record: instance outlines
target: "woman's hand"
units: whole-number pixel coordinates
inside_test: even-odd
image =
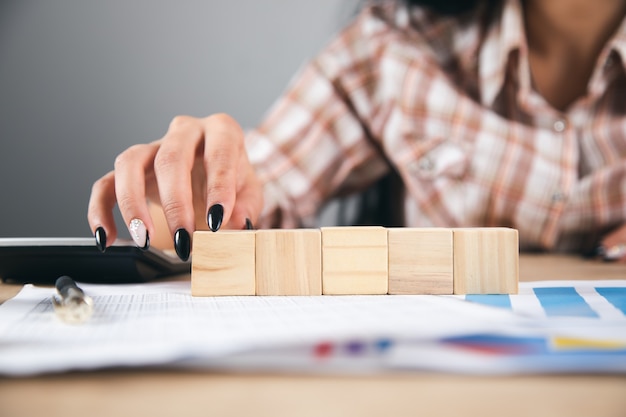
[[[622,263],[626,263],[626,224],[609,233],[602,241],[601,244],[602,245],[604,258],[608,260],[614,260]]]
[[[191,248],[190,233],[197,229],[209,229],[216,231],[222,227],[237,229],[249,228],[258,219],[263,205],[262,188],[247,157],[244,145],[244,133],[235,120],[224,114],[216,114],[203,119],[186,116],[179,116],[173,119],[165,136],[159,140],[148,144],[134,145],[123,152],[116,158],[113,170],[95,182],[92,188],[88,211],[88,221],[101,250],[114,241],[117,235],[113,213],[116,202],[137,246],[148,248],[151,240],[163,242],[163,234],[168,235],[181,259],[188,259]],[[161,222],[167,225],[166,230],[157,227],[159,210],[151,210],[155,204],[162,209]]]

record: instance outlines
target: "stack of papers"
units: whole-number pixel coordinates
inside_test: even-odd
[[[56,318],[51,299],[56,290],[27,285],[17,296],[0,306],[0,375],[25,375],[116,367],[167,367],[201,369],[292,372],[367,373],[395,370],[411,370],[482,374],[589,372],[626,373],[626,281],[544,281],[521,284],[518,295],[417,296],[215,297],[191,297],[189,282],[163,282],[135,285],[80,285],[94,300],[94,314],[88,322],[78,325],[67,324]]]

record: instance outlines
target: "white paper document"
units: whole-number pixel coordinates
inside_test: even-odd
[[[191,297],[189,282],[165,282],[135,285],[80,285],[94,300],[94,314],[88,322],[78,325],[65,324],[55,316],[51,300],[56,290],[27,285],[17,296],[0,306],[0,375],[23,375],[116,367],[137,367],[152,366],[201,369],[229,369],[312,372],[371,372],[400,369],[489,374],[535,372],[626,372],[626,281],[577,281],[522,284],[518,295],[488,296],[425,296],[205,297]]]

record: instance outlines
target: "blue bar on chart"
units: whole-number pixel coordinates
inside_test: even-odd
[[[609,302],[618,309],[626,316],[626,287],[595,287],[596,291],[601,295]]]
[[[503,294],[469,294],[465,296],[465,300],[476,303],[490,306],[503,308],[511,310],[512,308],[510,299],[509,295]]]
[[[598,314],[594,311],[573,287],[549,287],[547,288],[534,288],[534,292],[548,317],[570,316],[579,317],[584,317],[599,318]]]

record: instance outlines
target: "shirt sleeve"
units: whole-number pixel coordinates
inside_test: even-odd
[[[373,16],[364,12],[314,59],[302,68],[289,84],[285,92],[272,107],[261,124],[246,136],[246,145],[250,159],[260,180],[264,185],[264,210],[256,226],[264,228],[273,227],[290,228],[312,226],[319,211],[329,199],[365,188],[386,173],[388,166],[369,134],[371,122],[379,107],[375,99],[378,86],[376,55],[378,42],[371,41],[384,27],[373,23]]]

